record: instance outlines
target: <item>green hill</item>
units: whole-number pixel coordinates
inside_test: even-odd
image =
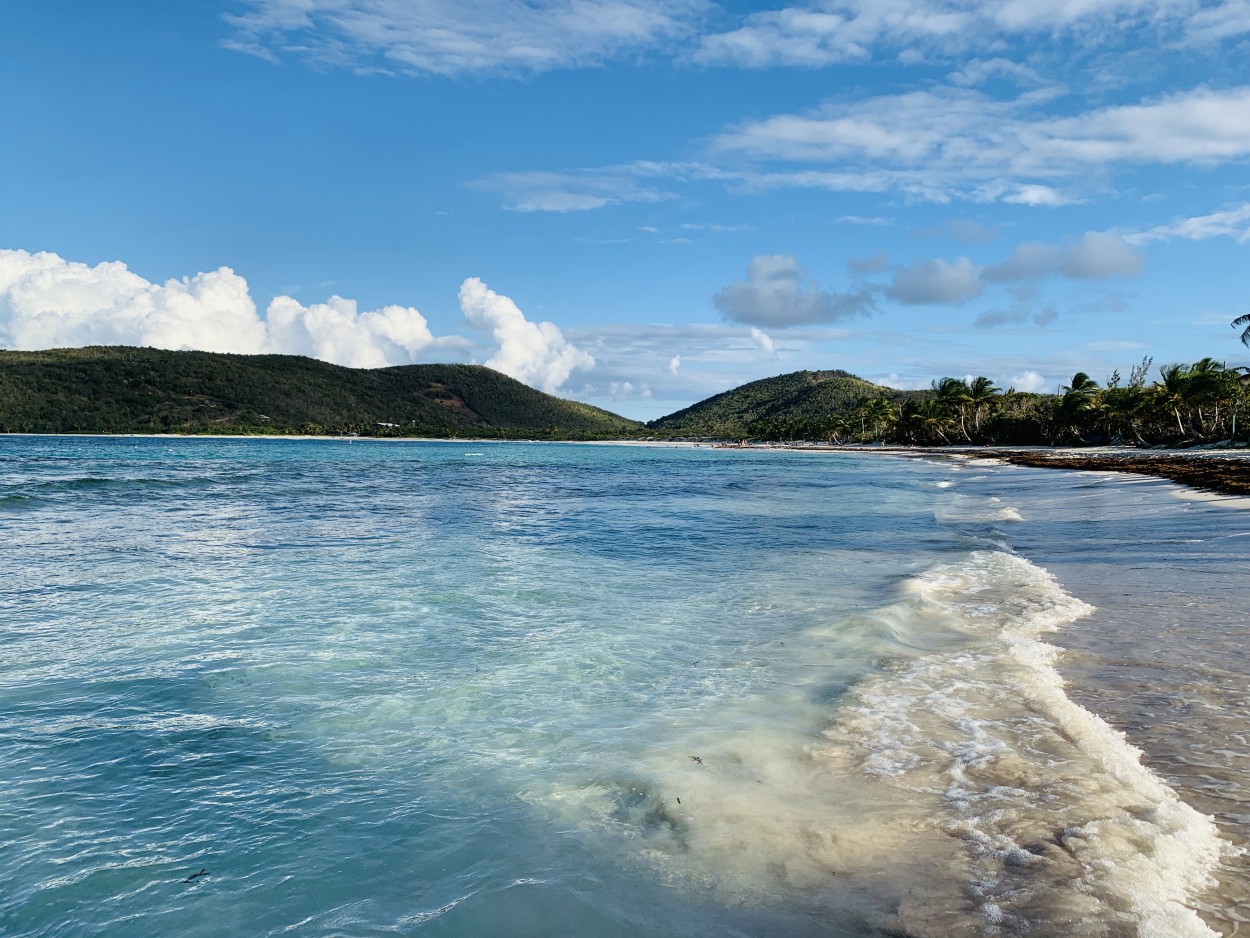
[[[763,424],[813,423],[832,416],[850,417],[864,401],[883,397],[896,403],[922,396],[924,392],[908,392],[879,386],[841,370],[800,371],[752,382],[717,395],[647,425],[654,432],[670,436],[732,438],[756,435]]]
[[[351,369],[299,356],[225,354],[124,347],[95,347],[32,352],[0,351],[0,432],[171,433],[357,433],[379,436],[457,436],[603,439],[636,435],[642,425],[598,408],[545,394],[483,366],[450,364],[413,365],[374,369]]]

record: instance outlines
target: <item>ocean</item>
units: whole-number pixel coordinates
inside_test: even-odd
[[[1013,467],[975,459],[607,444],[0,437],[0,935],[9,936],[1161,936],[1234,935],[1250,918],[1250,729],[1250,627],[1245,612],[1250,513],[1157,479]]]

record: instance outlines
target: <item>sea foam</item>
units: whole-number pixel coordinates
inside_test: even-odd
[[[809,894],[830,911],[914,936],[1009,935],[1056,929],[1067,935],[1207,936],[1213,934],[1190,906],[1228,849],[1210,819],[1191,808],[1140,762],[1140,754],[1119,732],[1068,698],[1055,664],[1062,652],[1039,637],[1095,611],[1065,592],[1048,572],[1008,552],[976,551],[906,581],[897,601],[812,631],[798,654],[819,657],[836,632],[843,653],[875,654],[890,662],[825,709],[823,731],[809,708],[806,721],[794,719],[812,688],[791,689],[790,719],[732,720],[733,732],[683,735],[654,750],[635,774],[554,791],[539,799],[571,821],[618,832],[638,859],[663,871],[673,883],[717,889],[757,902],[781,895]],[[775,717],[783,693],[756,703]]]
[[[1141,753],[1105,722],[1069,699],[1055,665],[1061,652],[1038,637],[1094,610],[1065,592],[1047,572],[1008,553],[977,552],[963,564],[944,565],[918,578],[912,586],[921,601],[949,617],[952,627],[984,638],[967,650],[924,658],[873,680],[855,691],[829,736],[838,745],[837,758],[854,762],[887,785],[933,802],[935,828],[960,846],[950,860],[963,868],[961,894],[913,897],[899,907],[903,926],[914,934],[956,934],[957,928],[932,929],[943,908],[961,898],[988,934],[1013,933],[1043,926],[1072,935],[1103,935],[1128,927],[1143,935],[1213,935],[1188,903],[1210,883],[1212,873],[1226,849],[1211,819],[1192,809],[1140,761]]]

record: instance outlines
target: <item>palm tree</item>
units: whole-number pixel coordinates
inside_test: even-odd
[[[1183,438],[1188,435],[1182,420],[1182,409],[1188,405],[1188,374],[1182,365],[1174,363],[1160,368],[1161,381],[1154,386],[1154,394],[1158,405],[1171,411],[1176,421],[1178,434]]]
[[[999,390],[990,379],[983,376],[974,377],[968,384],[969,399],[973,409],[974,429],[979,432],[980,428],[983,410],[989,410],[996,401]]]
[[[1237,417],[1241,409],[1247,401],[1250,390],[1250,366],[1238,366],[1228,370],[1231,407],[1231,428],[1229,438],[1235,441],[1237,429]]]
[[[1206,436],[1206,427],[1202,408],[1204,404],[1214,403],[1213,427],[1219,424],[1219,402],[1228,389],[1228,376],[1224,365],[1209,357],[1205,357],[1188,368],[1186,375],[1186,387],[1188,402],[1193,408],[1197,418],[1197,425],[1199,436]]]
[[[851,426],[849,419],[845,416],[829,415],[822,423],[823,434],[829,443],[840,446],[842,442],[841,437],[847,433]]]
[[[1139,421],[1147,396],[1140,387],[1132,385],[1124,386],[1109,386],[1099,396],[1099,411],[1104,420],[1108,437],[1115,438],[1131,434],[1140,446],[1146,443],[1139,430]]]
[[[972,399],[968,385],[960,379],[951,377],[945,377],[932,383],[932,388],[939,404],[957,416],[961,434],[967,442],[971,441],[966,428],[966,410]]]
[[[953,420],[949,412],[939,401],[932,398],[927,398],[920,401],[909,400],[905,401],[899,415],[899,424],[902,436],[906,441],[916,443],[931,443],[936,438],[946,445],[951,443],[946,431],[952,429],[954,425]]]
[[[880,397],[874,400],[872,416],[875,434],[882,440],[889,435],[898,418],[898,411],[896,405],[886,397]]]
[[[1099,386],[1087,373],[1077,372],[1073,377],[1070,384],[1060,387],[1061,395],[1055,406],[1059,434],[1070,430],[1078,432],[1096,410]]]
[[[1060,390],[1065,396],[1070,394],[1090,398],[1094,396],[1100,387],[1086,372],[1076,372],[1073,377],[1070,384],[1061,386]]]

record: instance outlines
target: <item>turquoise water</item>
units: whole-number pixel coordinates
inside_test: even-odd
[[[1089,531],[1089,511],[1065,517],[1060,474],[866,456],[581,445],[49,438],[0,439],[0,518],[6,531],[0,613],[0,935],[674,935],[1053,934],[1208,934],[1234,919],[1224,912],[1239,822],[1195,810],[1181,770],[1144,759],[1061,682],[1058,644],[1101,619],[1121,629],[1092,582],[1076,589],[1083,558],[1102,559],[1115,530]],[[1103,485],[1102,510],[1111,526],[1174,509],[1204,538],[1245,530],[1245,515],[1150,488]],[[1143,605],[1163,610],[1184,602],[1183,548],[1156,545],[1180,592]],[[1224,561],[1244,564],[1248,540],[1229,536]]]

